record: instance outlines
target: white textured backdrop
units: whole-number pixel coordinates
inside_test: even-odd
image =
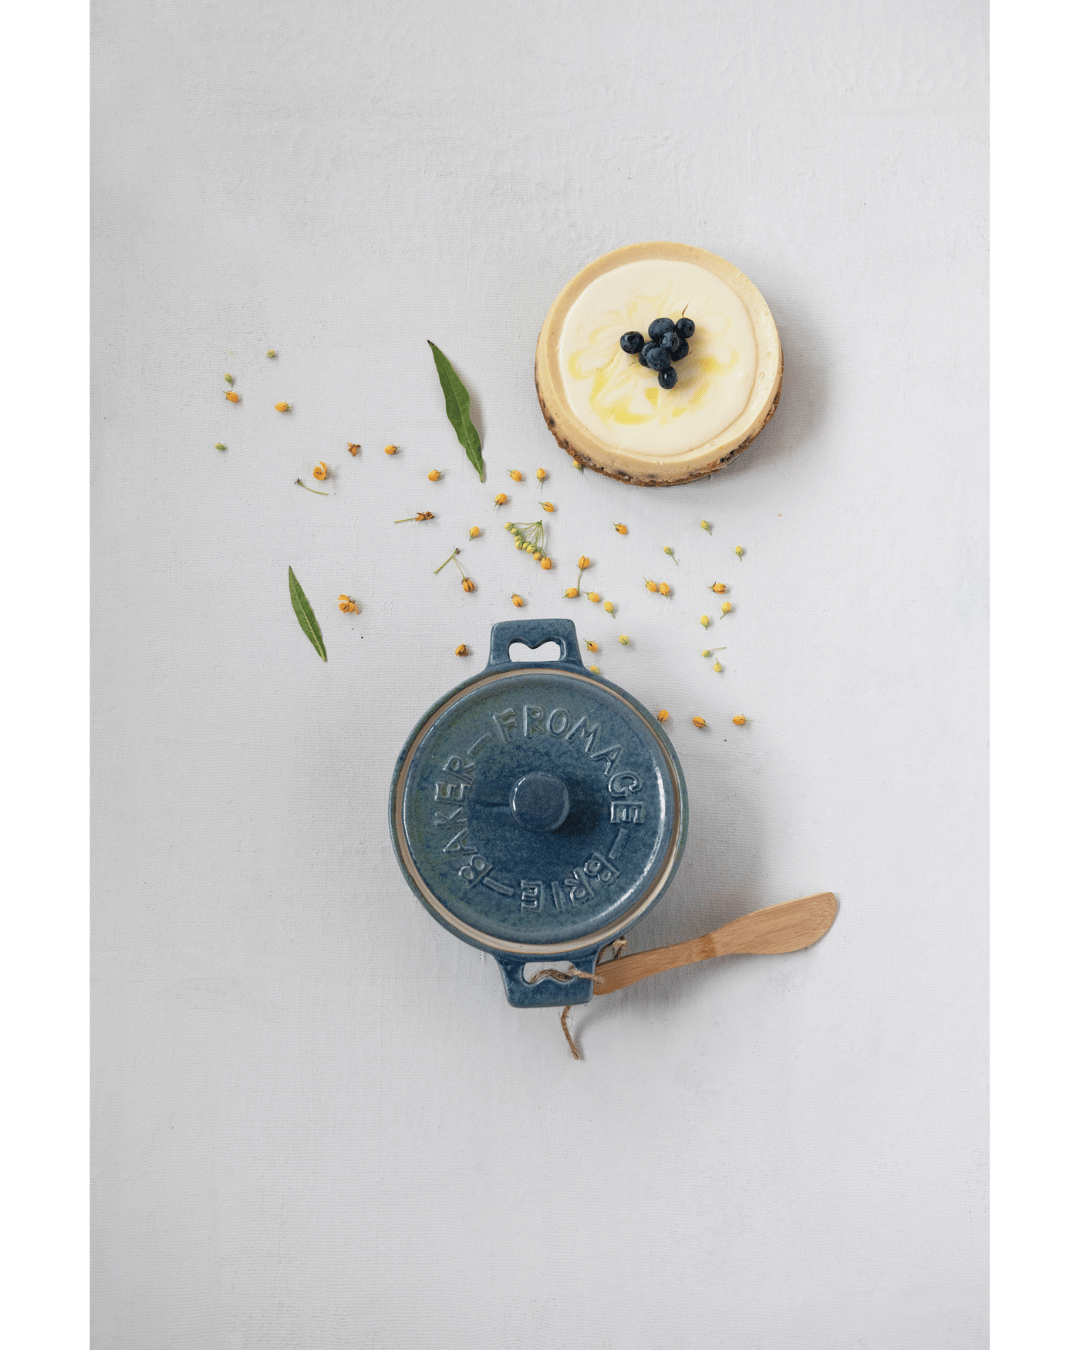
[[[96,6],[94,504],[96,875],[95,1350],[331,1350],[374,1347],[804,1350],[967,1350],[984,1345],[985,18],[975,1],[716,3],[316,3],[99,0]],[[455,941],[424,914],[397,872],[384,819],[388,778],[403,738],[428,704],[481,663],[490,623],[511,616],[510,589],[600,641],[602,671],[672,718],[693,804],[686,859],[661,908],[632,934],[631,950],[693,936],[751,908],[831,887],[842,902],[834,932],[809,953],[703,964],[599,1001],[573,1018],[587,1059],[571,1061],[554,1013],[510,1010],[493,960]],[[780,411],[750,452],[712,481],[651,493],[574,472],[543,426],[532,386],[532,346],[547,308],[566,279],[603,250],[647,238],[686,240],[730,258],[759,285],[776,315],[788,362]],[[446,423],[426,337],[441,345],[472,388],[490,473],[481,487]],[[549,576],[511,550],[491,498],[502,489],[519,521],[554,499]],[[727,647],[721,677],[699,655],[707,582],[727,580],[736,610],[707,640]],[[293,565],[323,625],[330,661],[316,659],[288,605],[287,566]],[[585,551],[619,619],[560,597]],[[456,543],[464,549],[476,594],[431,571]],[[321,459],[333,469],[326,499],[294,486]],[[644,593],[644,572],[675,583],[671,603]],[[438,515],[425,527],[389,523],[421,508]],[[241,404],[224,402],[223,372],[235,373]],[[358,618],[335,609],[343,590],[362,603]]]

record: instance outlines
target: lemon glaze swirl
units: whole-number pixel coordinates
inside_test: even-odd
[[[620,449],[655,456],[689,451],[718,435],[740,415],[750,398],[757,367],[757,349],[752,322],[743,302],[723,280],[693,263],[651,259],[627,264],[597,278],[588,285],[569,310],[559,340],[559,362],[567,398],[574,413],[594,435]],[[650,321],[663,315],[675,319],[686,313],[696,324],[688,355],[676,365],[680,382],[671,390],[660,389],[655,373],[621,350],[618,339],[626,330],[646,333]]]

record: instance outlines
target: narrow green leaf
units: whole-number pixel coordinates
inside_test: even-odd
[[[289,588],[292,605],[297,618],[302,629],[323,661],[327,662],[327,653],[319,624],[302,588],[290,565],[289,570]]]
[[[437,346],[428,339],[428,344],[431,348],[444,397],[447,416],[470,462],[484,482],[485,471],[480,438],[470,418],[470,396],[447,358]]]

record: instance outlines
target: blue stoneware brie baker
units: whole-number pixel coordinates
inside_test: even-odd
[[[434,917],[455,936],[497,957],[511,1005],[541,1008],[589,1001],[591,980],[525,979],[526,964],[569,960],[576,969],[592,975],[599,951],[639,921],[659,900],[676,872],[689,823],[685,783],[674,749],[658,723],[632,695],[584,668],[573,622],[553,619],[505,622],[493,625],[488,666],[435,704],[414,728],[395,766],[389,806],[391,831],[398,860],[409,885]],[[560,645],[557,660],[510,661],[509,648],[515,642],[533,649],[552,640]]]

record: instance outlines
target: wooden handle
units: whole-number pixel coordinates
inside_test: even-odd
[[[598,994],[611,993],[649,976],[683,965],[727,954],[775,954],[803,949],[818,941],[831,927],[837,912],[837,902],[833,892],[816,894],[755,911],[736,919],[701,937],[670,946],[651,950],[597,966],[592,990]]]

